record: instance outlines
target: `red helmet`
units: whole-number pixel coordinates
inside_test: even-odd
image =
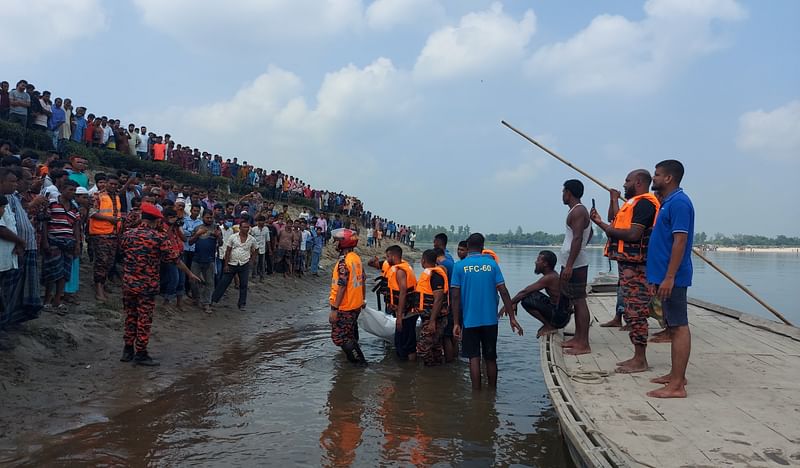
[[[353,237],[343,238],[338,241],[338,245],[339,249],[343,249],[352,248],[356,247],[358,243],[358,238],[354,236]]]

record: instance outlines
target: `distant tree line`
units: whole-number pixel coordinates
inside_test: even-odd
[[[706,244],[728,247],[753,246],[770,247],[796,247],[800,246],[800,237],[788,237],[784,235],[779,235],[775,237],[770,237],[757,235],[735,234],[731,236],[727,236],[721,233],[717,233],[713,236],[709,236],[704,232],[695,233],[694,243],[699,245]]]
[[[455,225],[450,225],[449,228],[439,225],[434,226],[434,225],[429,224],[427,225],[412,225],[411,228],[417,235],[416,242],[432,242],[435,235],[441,233],[447,234],[449,242],[455,242],[456,243],[461,240],[465,240],[471,233],[469,225],[460,225],[456,227]]]
[[[771,237],[757,235],[737,234],[729,236],[719,233],[710,236],[703,232],[697,232],[694,237],[694,244],[699,245],[707,244],[728,247],[752,246],[773,247],[800,247],[800,237],[790,237],[783,235]],[[518,226],[515,231],[509,230],[505,233],[493,233],[485,234],[487,242],[510,245],[559,245],[563,243],[564,234],[552,234],[541,231],[531,233],[523,232],[522,226]],[[469,225],[463,226],[456,226],[452,225],[448,228],[440,225],[434,225],[410,226],[417,233],[417,242],[432,242],[434,236],[441,232],[446,233],[451,243],[466,239],[471,233]],[[604,233],[596,227],[590,244],[603,244],[606,240]]]

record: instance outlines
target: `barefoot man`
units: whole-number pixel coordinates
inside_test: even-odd
[[[575,310],[575,334],[573,338],[562,343],[565,354],[576,355],[591,353],[588,337],[590,320],[588,306],[586,301],[587,291],[588,266],[589,262],[585,248],[592,235],[592,229],[588,210],[581,203],[581,198],[584,192],[584,187],[581,181],[572,179],[565,182],[563,186],[562,197],[562,202],[570,208],[566,220],[566,233],[561,252],[561,257],[564,264],[561,271],[561,300],[569,299]]]
[[[652,295],[646,276],[646,262],[648,245],[660,203],[653,194],[649,193],[651,177],[648,171],[640,169],[628,173],[624,185],[625,204],[614,213],[612,224],[605,224],[596,209],[592,208],[590,215],[593,222],[605,232],[608,238],[604,255],[618,263],[619,287],[623,301],[625,319],[630,328],[629,337],[634,347],[634,357],[617,363],[616,373],[631,373],[642,372],[648,369],[646,354],[648,335],[648,327],[649,305]],[[610,195],[612,208],[618,205],[620,193],[612,188]]]
[[[554,333],[568,324],[570,317],[563,304],[559,308],[560,286],[560,276],[554,271],[557,261],[556,254],[548,250],[542,250],[535,261],[535,273],[543,275],[537,281],[518,292],[512,299],[512,304],[516,310],[517,305],[521,304],[526,311],[543,324],[537,333],[537,338]],[[540,290],[546,290],[546,294]]]
[[[664,384],[664,387],[647,393],[649,397],[664,398],[686,398],[686,373],[691,347],[691,337],[688,324],[687,299],[687,289],[691,284],[693,272],[691,258],[694,228],[694,210],[692,202],[679,185],[685,172],[683,165],[677,160],[665,160],[656,165],[651,188],[663,196],[661,206],[650,241],[647,262],[647,280],[657,288],[656,295],[661,299],[664,317],[672,338],[671,347],[671,372],[663,376],[653,379],[653,383]]]

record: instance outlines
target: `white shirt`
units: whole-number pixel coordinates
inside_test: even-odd
[[[300,251],[306,251],[306,247],[308,239],[312,236],[311,235],[310,231],[306,229],[302,231],[301,236]]]
[[[104,145],[108,143],[109,139],[113,136],[113,131],[110,125],[105,126],[107,127],[103,127],[103,138],[102,142]]]
[[[589,265],[589,259],[585,248],[587,244],[592,227],[592,223],[590,221],[588,225],[581,234],[581,242],[580,251],[576,257],[573,265],[573,269],[580,268]],[[575,234],[570,226],[567,223],[564,241],[561,250],[561,257],[560,262],[562,265],[566,265],[571,251],[571,244]],[[584,206],[581,204],[576,204],[568,213],[568,217],[572,210],[573,210],[579,206]]]
[[[35,121],[36,125],[47,127],[48,120],[48,116],[44,113],[40,113],[35,116]],[[50,112],[52,109],[51,105],[46,103],[41,97],[39,101],[43,110]]]
[[[299,216],[300,219],[308,220],[310,216],[308,212],[304,210],[304,211],[301,212]]]
[[[258,249],[259,254],[266,254],[266,243],[270,241],[270,233],[269,228],[265,225],[263,229],[256,226],[251,227],[250,234],[255,238]]]
[[[230,236],[226,242],[226,252],[229,247],[231,250],[230,256],[228,260],[228,264],[234,266],[240,266],[249,262],[251,258],[251,250],[256,248],[256,240],[254,236],[249,234],[244,242],[241,240],[241,236],[238,233]]]
[[[148,136],[146,135],[142,135],[139,133],[137,133],[138,138],[138,143],[136,146],[136,151],[139,152],[145,152],[145,154],[148,150]]]
[[[222,235],[222,243],[218,250],[218,257],[223,260],[225,255],[227,246],[227,242],[230,237],[234,232],[232,227],[227,229],[223,224],[220,228]]]
[[[18,269],[18,257],[12,253],[15,246],[16,245],[12,242],[0,239],[0,272],[4,272],[13,269]],[[6,205],[3,215],[0,219],[0,226],[8,229],[13,233],[17,235],[16,220],[10,206]]]
[[[99,190],[96,184],[93,187],[88,190],[88,193],[90,197],[93,197]]]
[[[60,195],[60,191],[58,189],[55,185],[51,185],[44,189],[44,193],[42,195],[50,201],[56,201]]]
[[[367,236],[368,238],[372,238],[374,234],[374,232],[373,228],[368,228],[367,232]]]

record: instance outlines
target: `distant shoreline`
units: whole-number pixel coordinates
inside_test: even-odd
[[[710,250],[704,250],[703,252],[738,253],[781,253],[800,254],[800,247],[751,247],[720,247]],[[487,241],[487,246],[498,246],[512,248],[560,248],[560,245],[539,245],[517,244],[489,243]],[[604,245],[591,244],[587,246],[586,249],[603,249]]]
[[[711,252],[742,253],[783,253],[800,254],[800,247],[718,247],[714,250],[711,250]]]

